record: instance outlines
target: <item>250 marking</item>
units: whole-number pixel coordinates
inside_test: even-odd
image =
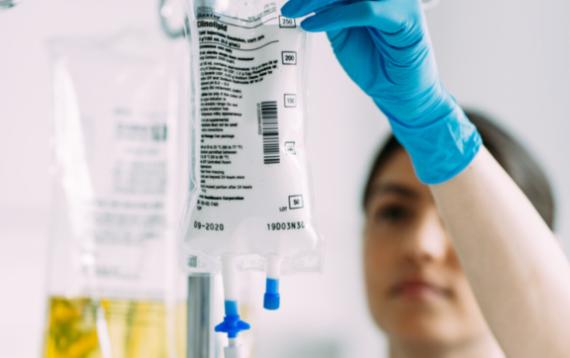
[[[298,222],[286,222],[268,223],[267,225],[268,231],[290,230],[298,230],[303,229],[305,228],[305,224],[302,220],[301,222],[297,221]]]
[[[224,229],[224,224],[220,223],[202,223],[198,221],[194,221],[194,228],[199,230],[204,229],[208,231],[223,231]]]

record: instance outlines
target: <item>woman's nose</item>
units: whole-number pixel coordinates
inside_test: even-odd
[[[409,236],[403,242],[404,254],[408,260],[412,260],[416,262],[423,262],[436,261],[445,259],[446,254],[450,244],[445,228],[436,209],[429,212],[424,214],[411,231]]]

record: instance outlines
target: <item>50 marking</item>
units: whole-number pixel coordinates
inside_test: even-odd
[[[299,221],[295,222],[286,222],[268,223],[267,225],[268,231],[290,230],[297,230],[304,229],[305,225],[304,221],[299,222]]]
[[[208,231],[223,231],[224,229],[224,224],[222,223],[202,223],[198,221],[194,221],[194,228],[199,230],[204,229]]]

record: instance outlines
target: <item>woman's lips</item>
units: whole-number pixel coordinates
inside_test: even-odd
[[[447,295],[446,290],[425,280],[417,279],[413,279],[411,280],[405,280],[393,286],[390,292],[392,297],[415,301],[421,301],[433,299],[443,298]]]

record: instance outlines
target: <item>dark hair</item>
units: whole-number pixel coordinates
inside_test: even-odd
[[[545,173],[525,148],[504,130],[484,115],[478,112],[466,110],[465,113],[469,119],[477,128],[482,138],[484,145],[520,188],[531,202],[548,226],[553,230],[555,215],[555,205],[552,190]],[[392,133],[387,139],[377,155],[371,170],[365,187],[363,201],[364,208],[366,208],[370,195],[371,187],[376,176],[391,156],[397,151],[403,148]]]

